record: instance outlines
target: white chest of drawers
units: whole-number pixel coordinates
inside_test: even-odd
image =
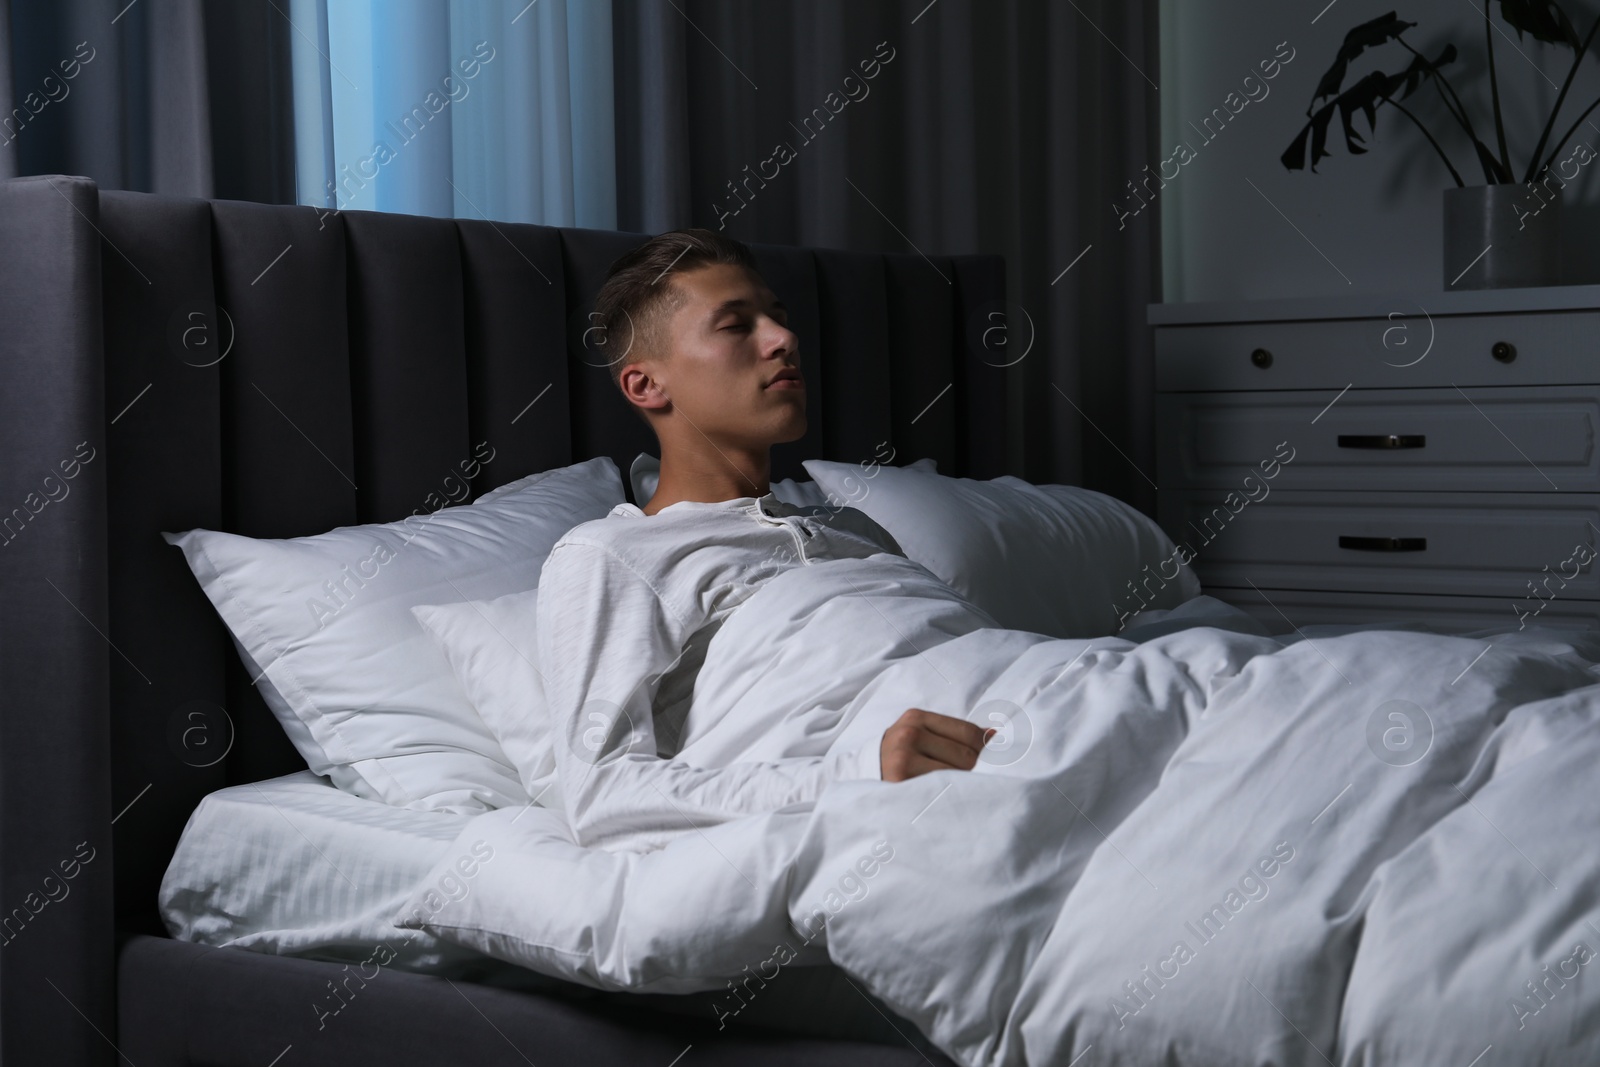
[[[1155,348],[1158,520],[1180,546],[1187,545],[1205,592],[1244,608],[1278,630],[1314,623],[1419,620],[1462,631],[1501,623],[1600,626],[1600,373],[1600,285],[1395,297],[1150,306]]]

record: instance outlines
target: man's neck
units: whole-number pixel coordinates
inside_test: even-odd
[[[642,508],[646,515],[654,515],[669,505],[683,501],[716,502],[749,496],[760,497],[769,493],[770,449],[766,447],[751,449],[717,448],[708,444],[706,451],[685,455],[664,447],[656,492]]]

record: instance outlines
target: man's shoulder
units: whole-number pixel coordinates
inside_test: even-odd
[[[578,524],[571,528],[557,540],[551,551],[550,560],[582,556],[593,556],[613,558],[621,561],[627,554],[626,550],[629,545],[636,544],[644,526],[639,519],[617,511],[607,515]]]
[[[653,598],[665,612],[681,622],[689,611],[681,588],[664,579],[662,560],[671,555],[663,538],[666,524],[645,521],[625,513],[615,513],[574,526],[556,544],[542,566],[538,585],[550,595],[540,598],[541,610],[557,611],[575,608],[586,613],[611,610],[625,593],[629,603],[637,604],[637,597]]]
[[[607,546],[619,540],[628,528],[636,526],[640,520],[616,509],[606,515],[580,523],[570,528],[556,543],[557,547],[568,544],[586,544],[600,546]]]
[[[561,566],[608,567],[631,570],[641,574],[656,569],[652,561],[660,557],[672,540],[671,524],[644,518],[619,508],[607,515],[578,524],[567,531],[553,546],[545,567],[547,573]]]
[[[541,611],[554,600],[562,602],[565,610],[576,604],[604,599],[602,590],[619,588],[636,580],[637,571],[618,526],[628,520],[624,517],[608,516],[584,522],[571,528],[553,546],[541,566],[538,584],[543,593],[540,598]]]

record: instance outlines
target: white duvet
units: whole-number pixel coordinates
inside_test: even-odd
[[[977,771],[935,773],[904,783],[840,782],[814,803],[699,830],[645,855],[576,847],[557,812],[536,807],[476,815],[396,919],[511,961],[595,986],[656,991],[725,990],[719,1015],[735,1015],[788,969],[828,957],[960,1063],[1098,1065],[1588,1064],[1600,1062],[1600,632],[1536,629],[1448,637],[1415,630],[1314,627],[1280,638],[1206,596],[1120,638],[1061,640],[999,628],[917,565],[883,556],[799,567],[770,582],[725,623],[708,650],[681,758],[704,764],[817,753],[877,736],[910,705],[1003,727]],[[457,858],[489,849],[469,878],[449,877]]]

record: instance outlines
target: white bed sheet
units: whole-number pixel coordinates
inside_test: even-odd
[[[281,954],[378,963],[399,969],[453,975],[486,969],[482,954],[392,926],[391,917],[454,840],[471,815],[405,809],[346,793],[307,769],[269,780],[224,788],[206,796],[192,813],[164,877],[159,896],[159,911],[170,935],[181,940]]]
[[[495,958],[423,931],[398,928],[391,921],[475,815],[404,809],[347,793],[306,769],[261,782],[227,787],[206,796],[192,813],[164,877],[158,898],[161,917],[173,938],[212,945],[381,966],[575,998],[611,999],[712,1022],[726,1014],[726,994],[659,995],[599,992]],[[887,1013],[880,1002],[831,965],[790,968],[785,978],[741,1011],[735,1023],[813,1036],[928,1047],[912,1025]]]

